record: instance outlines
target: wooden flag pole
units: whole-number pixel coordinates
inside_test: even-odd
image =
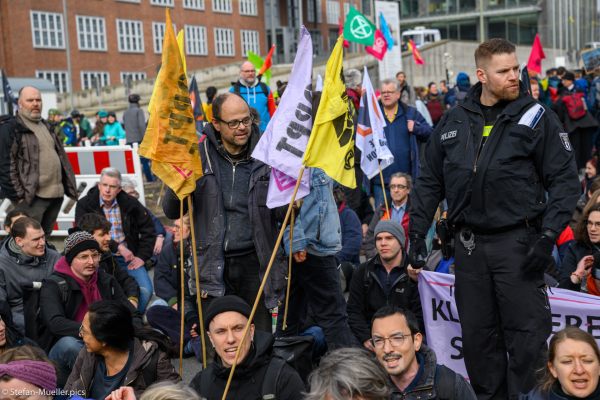
[[[202,308],[201,303],[201,297],[199,279],[199,273],[197,261],[196,248],[195,234],[193,222],[192,207],[191,195],[188,195],[188,212],[190,220],[190,225],[192,240],[192,249],[194,264],[195,272],[196,290],[200,323],[200,332],[202,344],[203,366],[204,370],[207,368],[206,351],[205,336],[203,316]],[[179,224],[183,224],[182,220]]]
[[[289,238],[290,242],[289,257],[289,272],[287,280],[288,280],[287,285],[287,290],[285,308],[284,314],[283,325],[282,329],[285,330],[287,326],[286,324],[287,320],[287,315],[289,300],[291,283],[292,265],[293,255],[292,251],[293,245],[293,231],[295,214],[295,210],[293,208],[291,213],[290,228],[290,233]]]
[[[161,197],[162,197],[163,192],[165,185],[164,181],[163,181],[161,189],[157,202],[156,206],[155,211],[158,211]]]
[[[385,185],[382,172],[381,166],[379,163],[379,168],[380,176],[382,187],[384,199],[386,213],[388,214],[388,218],[391,219],[390,209],[388,208],[387,195],[386,197]]]
[[[260,287],[251,313],[238,348],[236,354],[223,395],[222,400],[225,400],[228,392],[241,350],[257,308],[261,296],[278,249],[281,243],[286,226],[291,213],[292,209],[299,186],[306,166],[303,164],[301,168],[291,200],[276,243],[268,266]]]
[[[179,373],[182,377],[182,366],[184,342],[184,300],[184,267],[183,234],[182,236],[183,228],[183,214],[184,202],[185,201],[181,200],[180,209],[180,251],[181,263],[180,267],[181,285],[181,296],[180,294],[181,302],[181,309],[179,310],[181,314],[181,325],[180,348]]]

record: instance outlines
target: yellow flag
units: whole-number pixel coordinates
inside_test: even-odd
[[[182,60],[183,67],[184,73],[188,74],[187,73],[186,63],[184,51],[184,30],[180,30],[180,31],[176,38],[180,53]]]
[[[307,167],[315,167],[322,168],[326,174],[344,186],[351,188],[356,188],[354,165],[354,128],[351,113],[350,113],[343,72],[343,35],[340,36],[327,64],[321,99],[303,161]]]
[[[138,152],[142,156],[152,160],[152,171],[182,199],[195,190],[196,180],[202,176],[202,167],[195,124],[183,62],[172,25],[168,9],[167,8],[165,35],[163,42],[162,65],[156,81],[150,110],[150,117],[145,135]]]

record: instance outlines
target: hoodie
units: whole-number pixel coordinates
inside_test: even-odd
[[[273,93],[267,85],[262,83],[258,77],[250,84],[240,77],[240,79],[236,82],[232,82],[232,87],[229,92],[238,92],[246,101],[250,107],[254,107],[258,112],[261,119],[261,123],[259,127],[261,132],[265,130],[276,108],[273,96]]]
[[[82,322],[88,310],[89,305],[102,299],[97,285],[98,277],[97,269],[91,277],[88,282],[83,281],[82,279],[76,276],[67,262],[64,256],[59,259],[54,268],[58,272],[72,277],[80,286],[83,298],[73,318],[74,321],[78,322]]]

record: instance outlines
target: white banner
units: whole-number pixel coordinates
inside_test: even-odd
[[[434,350],[437,356],[438,363],[446,366],[468,378],[463,358],[462,341],[462,334],[454,297],[455,290],[454,285],[455,279],[454,275],[423,271],[418,276],[420,294],[427,337],[428,346]],[[592,334],[600,346],[600,297],[558,288],[549,288],[548,292],[552,316],[552,335],[568,325],[575,325]]]
[[[375,1],[376,27],[381,28],[380,13],[383,14],[394,42],[394,45],[392,49],[387,51],[382,61],[379,61],[379,79],[380,81],[386,78],[395,78],[396,74],[402,70],[402,63],[401,50],[399,6],[398,2],[382,1]]]

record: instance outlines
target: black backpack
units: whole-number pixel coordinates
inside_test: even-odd
[[[435,387],[436,393],[436,400],[454,400],[455,385],[456,373],[452,370],[443,365],[439,365],[436,371],[436,383]]]
[[[261,87],[263,94],[264,92],[265,97],[268,97],[269,95],[269,90],[267,86],[264,82],[260,81],[259,84],[260,88]],[[240,91],[240,86],[239,82],[233,82],[234,92],[241,94]],[[249,88],[246,89],[249,90]]]

